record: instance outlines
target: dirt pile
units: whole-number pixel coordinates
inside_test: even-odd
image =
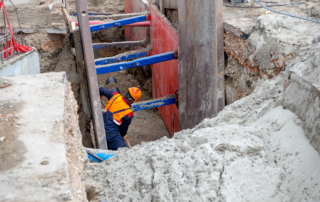
[[[302,91],[313,92],[311,88],[306,88],[305,84],[286,80],[295,68],[301,72],[296,76],[302,78],[310,73],[311,68],[316,74],[312,74],[313,78],[317,77],[320,68],[314,62],[320,46],[320,42],[301,52],[305,63],[310,65],[303,65],[298,59],[290,66],[293,70],[280,73],[278,77],[265,81],[254,90],[252,94],[226,107],[216,118],[206,119],[192,130],[185,130],[178,133],[171,139],[163,138],[155,142],[145,143],[130,150],[121,148],[114,157],[101,164],[86,164],[87,182],[93,183],[96,188],[95,202],[101,200],[124,201],[182,201],[186,200],[201,201],[318,201],[320,197],[320,178],[318,170],[320,163],[319,154],[310,143],[308,139],[308,119],[299,119],[297,111],[306,110],[299,104],[300,96],[291,96],[294,88],[296,95]],[[310,116],[314,118],[312,126],[318,131],[319,110],[319,93],[314,99],[315,104],[307,108]],[[313,87],[319,89],[318,80],[309,79]],[[290,110],[284,108],[288,99],[292,99]],[[313,134],[315,139],[318,134]]]

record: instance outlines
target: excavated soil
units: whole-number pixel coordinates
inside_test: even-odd
[[[83,202],[87,201],[86,194],[85,185],[84,162],[86,158],[86,154],[83,149],[82,142],[82,137],[79,129],[78,116],[77,112],[78,108],[77,102],[74,98],[71,90],[71,86],[69,82],[67,82],[66,87],[63,125],[64,127],[64,137],[65,141],[66,153],[68,164],[68,170],[72,188],[74,192],[73,195],[75,201]],[[56,122],[61,121],[60,119]]]
[[[314,62],[319,61],[319,52],[320,42],[300,52],[300,56],[283,72],[276,77],[265,81],[254,90],[252,94],[227,106],[214,119],[205,119],[195,128],[179,132],[171,139],[165,138],[152,142],[143,144],[130,150],[124,148],[117,151],[114,157],[100,164],[86,164],[87,183],[96,188],[91,201],[164,201],[217,201],[222,202],[237,201],[241,202],[250,201],[279,202],[320,201],[320,178],[318,170],[320,163],[320,156],[314,143],[318,142],[318,135],[309,133],[310,127],[319,128],[319,79],[319,64]],[[288,75],[294,75],[288,88]],[[304,103],[298,95],[305,95]]]

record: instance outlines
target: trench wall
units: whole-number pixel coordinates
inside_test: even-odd
[[[168,21],[164,15],[160,14],[159,10],[154,6],[150,5],[151,19],[150,33],[152,48],[152,55],[178,50],[178,32],[176,28]],[[153,98],[158,98],[163,97],[169,94],[174,94],[178,87],[178,60],[173,60],[165,62],[152,65]],[[168,105],[170,106],[159,107],[158,109],[167,128],[171,135],[172,133],[172,116],[174,112],[174,131],[177,132],[179,128],[178,121],[178,108],[174,105]],[[141,28],[125,27],[125,36],[126,40],[141,40],[145,39],[146,35],[145,28]],[[145,4],[140,0],[125,0],[125,12],[128,13],[142,12],[146,10]]]

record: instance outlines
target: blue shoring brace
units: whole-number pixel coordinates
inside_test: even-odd
[[[106,65],[96,66],[96,69],[97,75],[102,74],[113,72],[122,71],[128,68],[137,67],[148,65],[156,63],[164,62],[170,60],[177,59],[178,57],[178,52],[177,51],[171,52],[155,55],[138,59],[128,62],[123,62]]]
[[[146,43],[146,40],[143,40],[139,41],[126,41],[120,42],[104,43],[93,43],[93,49],[97,49],[110,48],[115,48],[128,47],[143,46],[144,43]]]
[[[139,111],[153,108],[175,104],[175,95],[168,95],[165,97],[159,98],[145,101],[139,102],[131,105],[131,109],[135,112],[135,111]]]
[[[95,64],[96,66],[101,65],[110,64],[108,63],[118,62],[131,59],[139,58],[147,56],[148,52],[146,51],[142,52],[141,52],[130,54],[124,55],[120,55],[112,57],[103,58],[97,59],[95,60]]]
[[[94,25],[90,26],[90,30],[91,32],[101,30],[107,29],[113,27],[117,27],[129,24],[134,24],[132,23],[140,22],[148,20],[149,16],[143,15],[141,16],[133,17],[116,21],[110,23],[106,23]]]

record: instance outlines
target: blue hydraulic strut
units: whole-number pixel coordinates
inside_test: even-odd
[[[139,59],[134,60],[129,62],[124,62],[106,65],[96,66],[96,69],[97,75],[102,74],[113,72],[120,71],[124,70],[128,68],[137,67],[158,63],[170,60],[177,59],[178,57],[178,53],[176,50],[175,52],[171,52],[155,55]]]
[[[106,23],[94,25],[90,26],[90,30],[91,32],[101,30],[107,29],[113,27],[117,27],[129,24],[132,24],[138,22],[146,21],[149,17],[144,15],[142,16],[140,16],[128,18],[116,21],[110,23]]]
[[[101,65],[107,64],[115,62],[118,62],[131,59],[139,58],[147,56],[147,51],[143,52],[141,52],[125,55],[121,55],[113,57],[102,58],[98,59],[95,60],[95,64],[96,66]]]
[[[139,111],[154,108],[168,105],[175,104],[175,95],[166,95],[168,96],[156,99],[139,102],[131,105],[131,109],[135,112],[135,111]]]

